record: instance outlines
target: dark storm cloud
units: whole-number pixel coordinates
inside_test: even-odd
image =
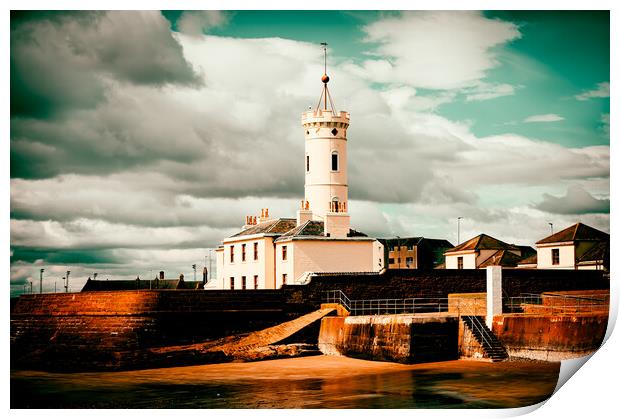
[[[33,263],[38,260],[42,260],[50,264],[90,264],[119,263],[118,258],[112,256],[110,250],[97,250],[89,249],[69,250],[47,249],[41,249],[21,247],[12,247],[11,263],[22,262]]]
[[[543,200],[534,207],[540,210],[558,214],[581,214],[598,213],[607,214],[610,210],[610,199],[598,199],[594,197],[584,189],[578,186],[568,188],[566,195],[562,197],[557,197],[547,194],[543,194]]]
[[[116,11],[112,12],[45,12],[11,13],[11,116],[47,117],[72,108],[93,108],[105,98],[105,77],[141,85],[163,86],[169,84],[198,85],[203,82],[183,56],[182,48],[171,34],[168,22],[157,12],[138,12]]]

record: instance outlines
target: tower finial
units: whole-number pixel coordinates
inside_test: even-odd
[[[329,76],[327,75],[326,66],[327,46],[328,44],[325,42],[321,42],[324,52],[324,73],[322,77],[322,81],[325,85],[326,84],[329,82]]]

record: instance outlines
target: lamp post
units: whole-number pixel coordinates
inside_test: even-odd
[[[194,283],[196,280],[196,269],[197,265],[196,264],[192,264],[192,266],[194,273]]]
[[[464,217],[458,217],[457,220],[457,246],[460,245],[460,220]]]
[[[69,282],[70,270],[67,270],[66,274],[65,285],[65,292],[68,293],[69,286]]]
[[[42,284],[44,268],[41,268],[40,271],[40,294],[42,294]]]
[[[96,273],[95,271],[93,274],[93,280],[97,280],[96,279],[98,275],[97,271]]]
[[[402,268],[401,267],[401,258],[400,239],[402,239],[398,236],[396,236],[397,240],[398,256],[398,269]]]
[[[552,236],[553,234],[553,224],[552,222],[548,222],[549,226],[550,226],[551,234]]]

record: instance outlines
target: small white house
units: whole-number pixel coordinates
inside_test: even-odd
[[[577,223],[537,242],[537,268],[542,269],[603,269],[609,266],[610,235],[594,228],[581,223]]]
[[[519,260],[526,256],[524,253],[529,250],[533,252],[533,249],[523,246],[512,245],[499,240],[485,234],[481,234],[455,247],[444,252],[446,269],[473,269],[484,268],[492,265],[510,267],[516,267]]]

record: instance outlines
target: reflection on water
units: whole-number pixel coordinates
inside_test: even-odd
[[[365,373],[360,375],[334,374],[330,378],[321,375],[290,378],[277,376],[273,379],[238,377],[239,366],[231,373],[233,377],[204,379],[202,374],[196,379],[163,379],[167,371],[162,368],[160,376],[146,379],[137,372],[133,381],[131,372],[87,374],[54,374],[13,372],[11,379],[11,408],[442,408],[515,407],[529,405],[546,399],[552,392],[557,381],[558,368],[541,363],[539,368],[529,368],[525,371],[517,367],[498,369],[489,363],[477,363],[477,368],[463,368],[456,362],[448,365],[432,364],[434,368]],[[220,371],[226,371],[226,367],[220,367]],[[288,364],[287,369],[295,369]]]

